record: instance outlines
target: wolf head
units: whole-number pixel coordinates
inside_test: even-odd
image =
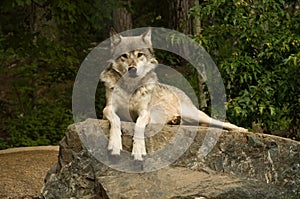
[[[154,56],[151,39],[151,29],[148,29],[146,32],[138,36],[130,36],[124,37],[114,31],[111,31],[111,51],[113,58],[112,67],[118,72],[122,75],[128,73],[130,78],[142,77],[155,68],[157,61]]]

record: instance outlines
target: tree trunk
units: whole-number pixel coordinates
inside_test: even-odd
[[[207,108],[207,103],[205,91],[205,78],[201,75],[205,75],[198,72],[197,77],[199,93],[198,99],[199,101],[199,107],[202,111],[203,110],[206,108]],[[193,21],[193,33],[196,37],[196,35],[200,35],[201,31],[201,21],[199,16],[194,16]],[[193,6],[199,6],[199,0],[194,0],[194,2]],[[205,71],[201,71],[204,73],[205,73]]]
[[[193,21],[193,34],[196,35],[200,35],[201,31],[201,21],[199,16],[194,16]],[[193,6],[199,6],[199,0],[194,0],[194,2]]]
[[[169,28],[177,30],[185,34],[190,34],[199,35],[201,31],[201,26],[200,19],[199,17],[195,17],[192,19],[188,17],[188,15],[189,9],[195,6],[199,5],[199,0],[169,0]],[[197,77],[199,93],[198,99],[199,101],[199,108],[203,110],[207,107],[207,102],[205,92],[205,79],[201,76],[205,74],[199,74],[199,72],[198,71]],[[179,44],[177,48],[180,53],[187,55],[194,52],[189,52],[189,48],[185,48],[185,45]]]
[[[192,33],[192,23],[188,16],[188,12],[191,7],[193,3],[191,0],[169,0],[169,27],[172,29],[177,30],[185,34],[188,34]]]
[[[199,94],[198,98],[199,104],[199,109],[201,110],[205,110],[203,109],[207,108],[207,101],[205,91],[205,81],[201,74],[198,72],[197,76],[198,86]]]
[[[127,30],[132,29],[132,17],[131,13],[127,10],[125,5],[122,7],[120,7],[113,10],[113,25],[114,29],[118,32],[126,31]],[[126,4],[128,6],[130,6],[130,1],[127,1]]]

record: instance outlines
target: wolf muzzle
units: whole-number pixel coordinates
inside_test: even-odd
[[[136,77],[137,77],[137,68],[135,67],[130,67],[128,68],[129,76],[133,78]]]

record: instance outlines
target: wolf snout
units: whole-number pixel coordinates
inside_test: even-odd
[[[135,67],[129,67],[128,70],[130,77],[137,77],[137,68]]]

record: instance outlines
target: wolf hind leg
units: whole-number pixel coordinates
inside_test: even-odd
[[[121,123],[120,119],[113,109],[112,106],[106,106],[103,111],[105,118],[107,118],[110,124],[110,133],[108,146],[108,150],[110,150],[112,155],[120,155],[120,151],[122,150],[121,127]]]
[[[182,112],[182,117],[183,121],[184,121],[191,124],[205,124],[211,126],[228,129],[229,130],[234,130],[243,132],[247,132],[249,130],[237,126],[228,122],[223,122],[212,118],[203,112],[199,110],[194,106],[184,106],[183,104],[181,114]]]

